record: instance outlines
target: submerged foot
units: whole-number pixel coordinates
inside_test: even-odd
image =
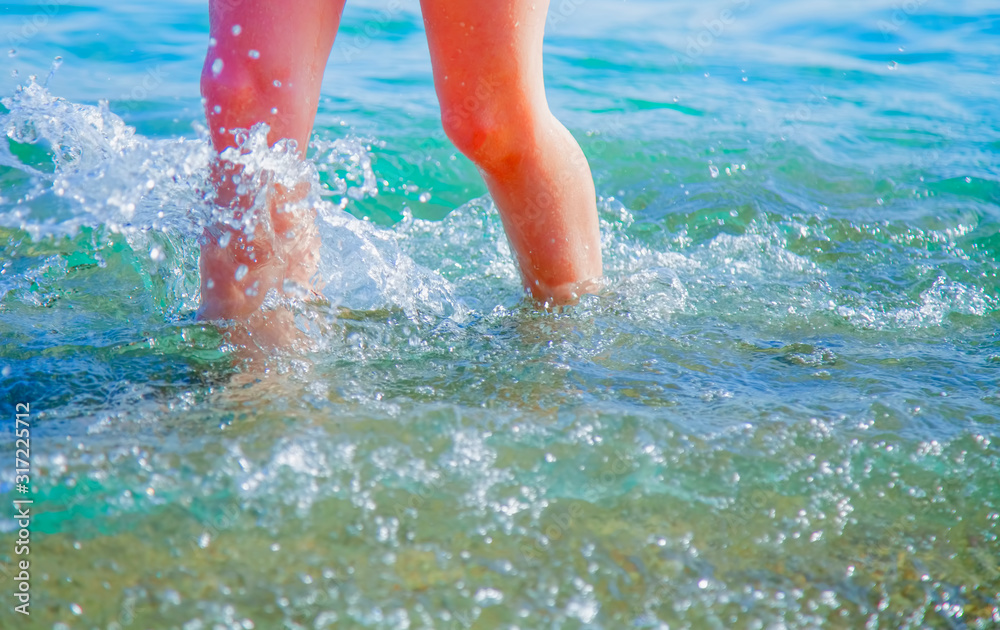
[[[299,202],[304,196],[304,185],[291,190],[276,184],[267,196],[266,208],[259,210],[248,222],[240,222],[240,212],[235,217],[238,228],[220,222],[205,229],[200,260],[202,303],[197,316],[203,320],[229,319],[242,323],[247,336],[268,347],[288,345],[299,335],[291,315],[286,308],[262,308],[269,293],[280,298],[305,299],[319,295],[313,278],[317,272],[320,241],[315,221],[315,210]]]

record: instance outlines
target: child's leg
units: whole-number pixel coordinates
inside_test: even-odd
[[[545,98],[542,71],[542,43],[548,0],[421,0],[445,131],[457,148],[479,166],[500,213],[527,287],[537,299],[564,302],[591,286],[602,274],[599,231],[592,176],[583,153],[569,132],[551,115]]]
[[[316,113],[322,76],[340,20],[345,0],[298,0],[286,3],[269,0],[210,0],[211,42],[204,66],[201,85],[213,144],[220,151],[235,144],[231,130],[265,122],[270,126],[269,143],[288,138],[297,142],[300,154],[304,155]],[[286,278],[304,284],[314,269],[316,246],[313,219],[308,212],[280,212],[284,203],[302,198],[302,190],[271,190],[266,210],[251,241],[239,231],[221,225],[206,232],[209,241],[201,248],[202,304],[199,315],[205,318],[245,318],[256,311],[270,288],[281,290]],[[257,190],[239,196],[229,176],[233,175],[223,165],[218,172],[218,203],[249,210]],[[228,231],[228,243],[221,247],[216,240]]]

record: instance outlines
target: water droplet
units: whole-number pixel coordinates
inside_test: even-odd
[[[220,105],[215,105],[213,108],[213,112],[217,114],[221,113],[222,109]]]
[[[211,67],[213,74],[217,75],[222,72],[223,66],[223,62],[221,59],[217,59],[213,62]]]
[[[420,193],[419,200],[422,203],[427,203],[431,198],[431,194],[428,192]]]
[[[208,278],[206,282],[206,288],[210,289],[214,288],[215,284],[214,280],[212,278]]]
[[[282,82],[276,79],[273,81],[273,85],[280,88],[282,84],[280,83]]]
[[[176,590],[172,589],[168,589],[163,592],[163,600],[168,603],[174,606],[177,606],[181,604],[182,599],[180,595]]]
[[[749,81],[748,80],[748,77],[744,76],[743,78],[742,76],[742,81],[745,82]]]
[[[239,281],[246,277],[249,271],[247,265],[241,264],[237,269],[233,277],[238,281]]]
[[[717,178],[719,175],[719,169],[714,165],[710,164],[709,167],[710,174],[712,178]]]
[[[894,70],[898,67],[898,63],[894,61],[892,61],[887,65],[888,69],[893,70]]]
[[[270,111],[271,114],[274,115],[278,113],[278,109],[276,107],[272,107]]]
[[[150,258],[155,261],[161,261],[165,259],[165,255],[162,249],[155,245],[150,251]]]
[[[708,580],[706,579],[700,579],[698,583],[698,587],[702,589],[706,589],[708,586]]]
[[[10,366],[5,365],[1,370],[0,368],[0,376],[6,377],[10,375],[12,372],[12,370]]]
[[[212,47],[216,46],[217,45],[217,41],[214,37],[210,37],[209,42],[209,46]]]
[[[219,247],[223,248],[227,247],[231,240],[232,234],[231,232],[225,232],[218,240]]]
[[[77,603],[74,603],[70,605],[70,609],[73,614],[78,616],[82,614],[83,610],[81,606]]]
[[[479,590],[474,594],[474,599],[477,604],[489,606],[498,604],[503,601],[504,597],[502,592],[493,588],[484,588]]]
[[[8,57],[14,58],[13,57],[17,56],[17,50],[12,48],[8,52]]]
[[[971,183],[971,177],[965,177],[965,182],[967,183]]]
[[[301,297],[305,292],[300,286],[300,285],[293,280],[286,278],[283,282],[282,286],[283,292],[289,295],[293,295]]]
[[[252,59],[259,59],[260,57],[260,53],[258,50],[252,49],[248,51],[248,56]]]
[[[236,36],[240,35],[242,31],[242,27],[238,24],[233,26],[231,30],[233,35]]]

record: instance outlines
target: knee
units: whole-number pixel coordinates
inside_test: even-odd
[[[526,123],[527,118],[518,116],[518,107],[497,100],[485,99],[473,94],[466,98],[442,100],[442,123],[446,134],[458,150],[482,169],[490,173],[504,172],[517,165],[522,158],[525,134],[530,132]]]

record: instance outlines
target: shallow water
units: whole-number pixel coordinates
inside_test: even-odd
[[[1000,622],[1000,355],[997,260],[1000,249],[999,13],[989,3],[713,2],[570,0],[550,9],[546,70],[551,106],[581,142],[596,175],[609,288],[559,313],[526,304],[494,209],[473,166],[453,151],[440,130],[419,14],[414,3],[352,2],[331,58],[306,175],[322,181],[324,303],[295,307],[314,351],[246,363],[220,327],[195,322],[199,228],[206,215],[208,149],[196,86],[208,36],[204,6],[185,0],[161,7],[125,3],[4,4],[0,38],[11,45],[2,76],[0,172],[0,400],[32,405],[32,616],[23,619],[5,594],[0,627],[64,628],[601,627],[996,627]],[[11,569],[17,527],[9,508],[0,518],[0,563]],[[289,171],[283,156],[257,150],[252,159]],[[8,465],[0,488],[6,502],[18,498]],[[5,457],[14,458],[13,420],[4,422]]]

